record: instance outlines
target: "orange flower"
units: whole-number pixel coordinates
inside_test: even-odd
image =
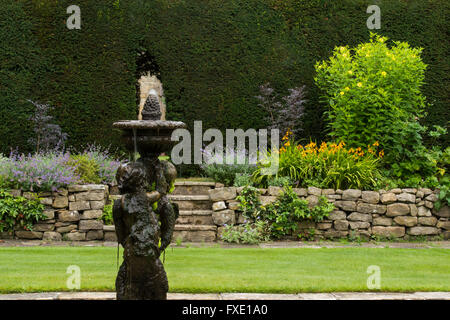
[[[384,150],[381,150],[379,153],[379,157],[382,158],[384,155]]]

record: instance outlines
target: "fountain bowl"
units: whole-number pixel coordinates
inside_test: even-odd
[[[143,155],[155,155],[170,151],[177,141],[172,141],[171,137],[174,130],[178,129],[182,129],[187,127],[185,123],[177,121],[155,120],[122,120],[117,122],[113,123],[113,128],[122,130],[122,139],[127,149],[132,152],[136,151]]]

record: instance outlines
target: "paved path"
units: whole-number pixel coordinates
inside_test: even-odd
[[[168,293],[168,300],[450,300],[450,292],[425,292],[403,293],[373,292],[337,292],[333,293],[311,293],[289,294],[272,294],[250,293],[229,293],[207,294],[195,294],[173,293]],[[0,295],[0,300],[115,300],[115,292],[51,292],[47,293],[6,294]]]
[[[409,242],[363,242],[359,243],[351,242],[327,241],[314,241],[310,242],[296,241],[283,241],[267,242],[256,245],[241,245],[225,243],[226,242],[218,242],[192,243],[183,243],[179,246],[174,243],[170,245],[174,247],[199,247],[234,248],[325,248],[353,248],[357,247],[366,248],[387,248],[424,249],[435,248],[450,249],[450,241]],[[118,242],[88,241],[64,241],[52,242],[41,240],[0,240],[0,247],[23,247],[46,246],[62,246],[91,247],[95,246],[116,247]]]

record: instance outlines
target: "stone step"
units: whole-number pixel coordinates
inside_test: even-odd
[[[175,201],[210,201],[210,199],[209,195],[174,195],[172,194],[168,196],[170,200]]]
[[[212,242],[216,240],[216,232],[217,228],[216,226],[206,225],[181,224],[177,224],[173,233],[172,242],[182,241],[187,242]]]
[[[175,186],[204,186],[215,187],[216,183],[215,182],[201,181],[175,181]]]
[[[203,225],[214,225],[214,223],[212,217],[212,211],[210,210],[183,210],[185,211],[180,211],[180,215],[176,222],[178,224],[182,224]]]
[[[205,216],[212,215],[213,211],[211,210],[180,210],[179,212],[180,216]]]

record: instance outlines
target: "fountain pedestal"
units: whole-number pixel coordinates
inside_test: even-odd
[[[124,260],[119,270],[116,280],[117,300],[139,299],[160,300],[166,299],[168,288],[168,280],[163,266],[160,260],[160,255],[170,243],[178,213],[178,207],[170,202],[167,196],[174,183],[177,174],[174,165],[168,161],[159,160],[158,156],[164,152],[170,152],[175,142],[171,141],[171,133],[178,128],[186,128],[185,124],[181,122],[158,120],[159,105],[149,97],[149,103],[144,106],[143,115],[144,120],[128,120],[115,122],[112,127],[122,129],[125,145],[131,151],[140,153],[140,159],[120,166],[116,175],[117,182],[122,198],[114,202],[113,215],[118,241],[124,248]]]

